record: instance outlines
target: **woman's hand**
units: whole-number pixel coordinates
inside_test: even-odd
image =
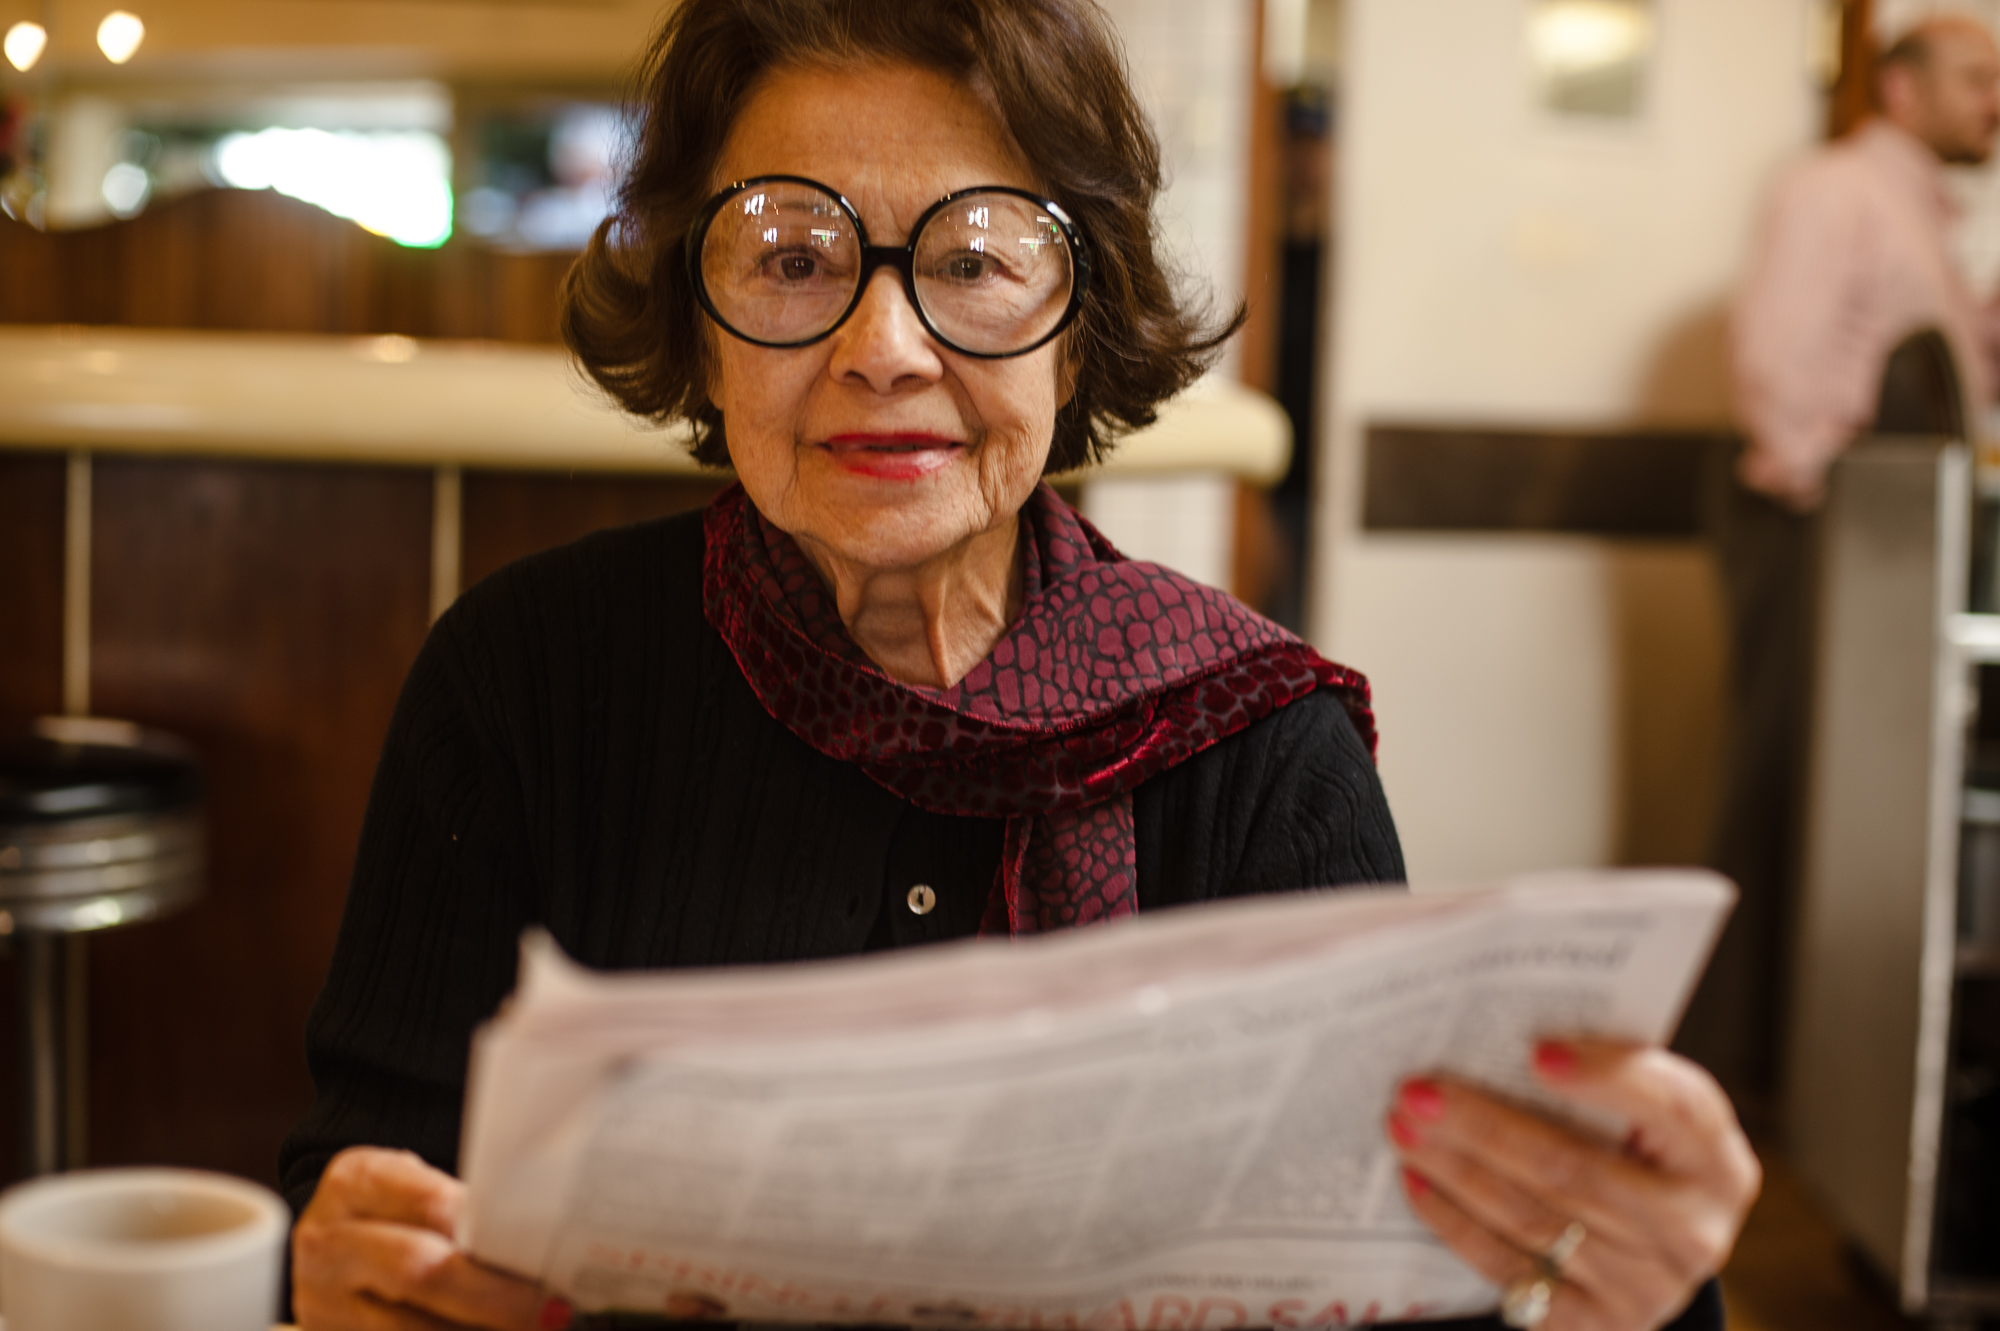
[[[300,1218],[293,1235],[293,1297],[295,1318],[304,1331],[437,1331],[460,1326],[491,1331],[560,1331],[571,1320],[568,1304],[546,1296],[535,1283],[479,1265],[458,1249],[452,1236],[464,1195],[463,1185],[409,1152],[358,1146],[342,1152],[329,1163],[313,1199]]]
[[[1544,1321],[1529,1313],[1520,1322],[1553,1331],[1653,1331],[1671,1321],[1726,1260],[1761,1181],[1761,1169],[1721,1088],[1701,1068],[1664,1050],[1600,1041],[1544,1041],[1534,1051],[1534,1070],[1547,1087],[1580,1106],[1609,1111],[1632,1125],[1622,1147],[1601,1142],[1459,1083],[1425,1079],[1404,1083],[1387,1126],[1404,1166],[1404,1183],[1413,1211],[1471,1266],[1504,1289],[1522,1288],[1559,1267]]]

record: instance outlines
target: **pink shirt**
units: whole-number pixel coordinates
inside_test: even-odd
[[[1992,311],[1980,309],[1949,250],[1956,214],[1938,159],[1919,139],[1880,119],[1790,168],[1774,191],[1756,244],[1749,277],[1739,295],[1731,329],[1737,413],[1751,440],[1739,469],[1744,484],[1804,509],[1818,505],[1831,461],[1873,420],[1884,366],[1891,351],[1911,332],[1938,326],[1953,347],[1968,408],[1990,403],[2000,363],[2000,331]]]

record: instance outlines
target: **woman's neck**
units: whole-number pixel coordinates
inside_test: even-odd
[[[1024,578],[1018,553],[1019,518],[978,534],[923,564],[906,568],[882,569],[852,562],[817,544],[801,540],[799,544],[834,594],[840,615],[851,638],[887,674],[904,683],[942,689],[952,687],[985,658],[1021,611]]]

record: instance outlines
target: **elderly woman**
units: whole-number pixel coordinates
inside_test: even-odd
[[[577,958],[600,967],[696,966],[828,957],[979,933],[1030,934],[1208,898],[1401,879],[1401,856],[1372,763],[1366,683],[1220,594],[1115,552],[1040,481],[1092,458],[1200,373],[1226,335],[1178,303],[1152,236],[1159,156],[1104,18],[1085,0],[686,0],[664,24],[650,58],[643,131],[620,207],[571,276],[564,328],[582,364],[631,411],[698,426],[697,454],[740,480],[704,513],[606,533],[514,566],[474,589],[438,624],[406,686],[376,781],[338,951],[309,1035],[319,1100],[287,1146],[283,1177],[295,1207],[294,1307],[305,1328],[560,1327],[570,1312],[524,1280],[475,1265],[452,1247],[457,1136],[469,1035],[510,988],[518,932],[540,922]],[[1756,1186],[1756,1164],[1713,1082],[1668,1053],[1569,1041],[1541,1046],[1536,1068],[1553,1088],[1637,1125],[1618,1150],[1454,1083],[1413,1081],[1384,1116],[1414,1213],[1511,1298],[1509,1321],[1567,1331],[1720,1325],[1712,1282]]]

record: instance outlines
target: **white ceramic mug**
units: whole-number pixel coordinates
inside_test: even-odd
[[[268,1331],[277,1315],[283,1248],[291,1219],[283,1202],[265,1188],[240,1179],[192,1170],[148,1168],[87,1171],[45,1177],[20,1184],[0,1196],[0,1311],[7,1331]]]

